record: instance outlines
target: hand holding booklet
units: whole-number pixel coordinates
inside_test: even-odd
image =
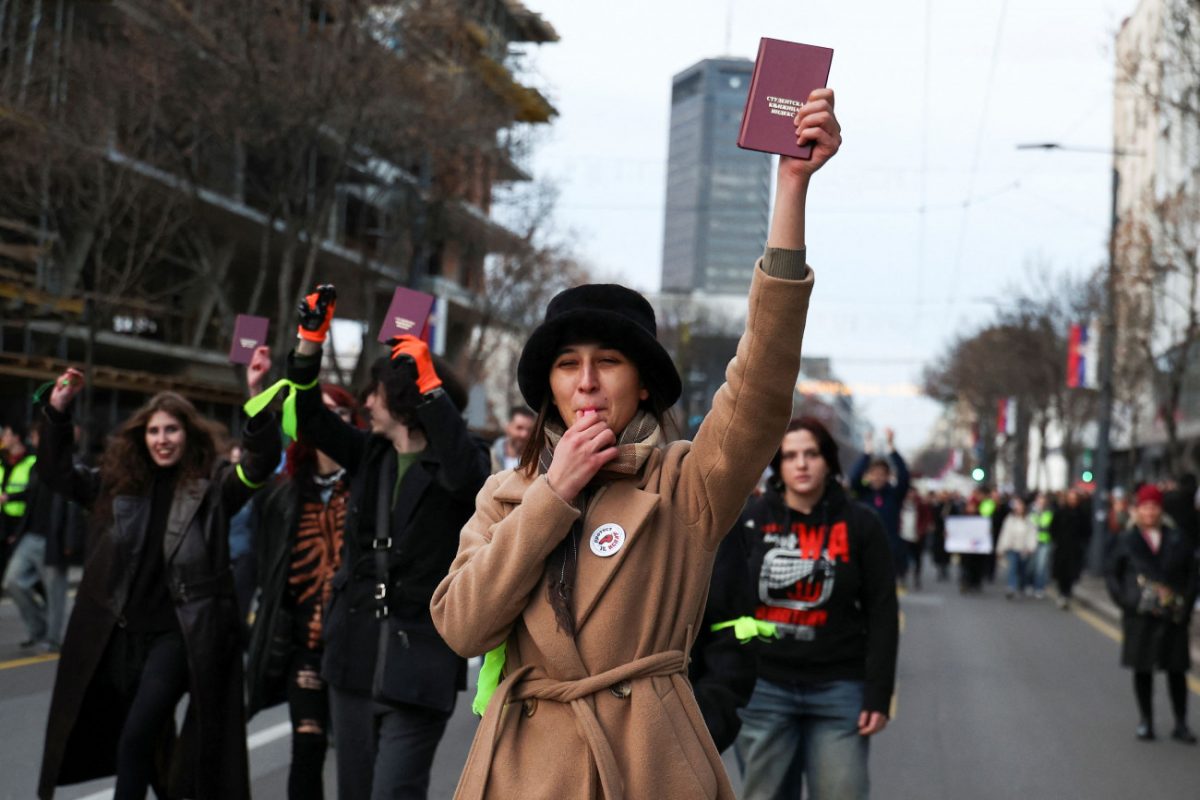
[[[422,339],[428,326],[429,317],[435,300],[433,296],[404,287],[397,287],[378,336],[378,342],[387,342],[394,337],[405,335],[412,335]]]
[[[812,157],[813,144],[798,145],[793,120],[813,90],[827,87],[833,53],[832,49],[762,37],[751,81],[737,143],[740,148],[765,152],[807,160]]]
[[[266,343],[269,325],[269,320],[264,317],[240,314],[236,317],[229,357],[230,362],[235,364],[250,365],[256,348]]]

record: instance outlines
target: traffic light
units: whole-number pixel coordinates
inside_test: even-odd
[[[985,470],[981,467],[977,467],[971,472],[972,477],[976,482],[981,483],[983,482],[986,476]]]
[[[1094,479],[1094,472],[1090,469],[1084,469],[1081,475],[1081,478],[1084,483],[1091,483]]]

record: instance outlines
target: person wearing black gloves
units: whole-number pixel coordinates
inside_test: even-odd
[[[1110,596],[1122,611],[1122,636],[1121,664],[1134,671],[1134,688],[1141,719],[1136,734],[1138,739],[1149,742],[1155,739],[1153,707],[1153,672],[1157,669],[1165,671],[1175,720],[1172,739],[1188,744],[1196,744],[1197,738],[1187,724],[1187,673],[1191,666],[1189,646],[1190,621],[1198,590],[1196,554],[1189,538],[1181,531],[1163,522],[1163,493],[1155,485],[1145,485],[1137,492],[1133,526],[1118,535],[1109,552],[1106,571],[1106,583]]]
[[[85,382],[81,372],[71,369],[57,379],[42,415],[37,474],[52,489],[91,509],[95,534],[63,643],[51,702],[38,794],[44,800],[52,797],[57,786],[116,774],[115,799],[140,800],[152,784],[158,797],[234,800],[250,797],[238,615],[228,553],[228,520],[269,477],[280,457],[279,427],[270,414],[248,420],[243,435],[245,454],[238,466],[218,462],[215,424],[204,420],[189,401],[174,392],[159,392],[112,434],[97,470],[74,463],[70,403]],[[173,737],[175,706],[188,693],[188,710],[179,741]],[[248,372],[262,369],[257,354]]]
[[[886,727],[894,685],[898,642],[898,608],[892,558],[883,524],[871,508],[851,500],[838,482],[841,470],[836,442],[821,422],[809,416],[791,421],[773,464],[774,479],[763,497],[750,501],[735,532],[745,540],[752,574],[758,582],[757,620],[774,625],[776,638],[761,646],[757,683],[749,705],[742,712],[743,727],[736,744],[745,764],[744,800],[769,800],[800,796],[802,779],[812,800],[867,798],[869,786],[867,767],[869,738]]]
[[[298,440],[323,452],[344,469],[351,486],[342,555],[325,618],[321,678],[329,685],[332,725],[336,735],[339,800],[375,798],[426,798],[434,754],[466,678],[466,663],[447,646],[434,627],[428,607],[435,587],[446,574],[458,548],[460,530],[474,512],[474,498],[491,471],[487,444],[470,435],[461,414],[467,396],[446,366],[437,363],[424,343],[411,335],[395,338],[391,357],[377,359],[371,370],[373,386],[364,404],[370,419],[370,432],[358,430],[324,406],[316,384],[323,343],[335,310],[336,292],[326,284],[307,296],[300,307],[299,342],[288,363],[288,377],[295,385]]]

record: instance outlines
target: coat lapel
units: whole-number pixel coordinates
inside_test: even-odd
[[[579,543],[579,561],[575,591],[576,626],[578,631],[584,625],[617,572],[644,535],[659,503],[659,495],[638,489],[631,480],[613,481],[603,487],[585,516]],[[605,558],[592,551],[591,540],[593,535],[601,526],[616,524],[623,530],[626,538],[619,550]]]
[[[193,479],[181,483],[174,495],[168,518],[167,527],[164,538],[164,556],[167,563],[171,562],[182,543],[189,527],[196,515],[209,485],[209,481],[205,479]]]

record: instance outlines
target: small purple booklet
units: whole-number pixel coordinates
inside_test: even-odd
[[[798,147],[793,119],[814,89],[826,87],[833,55],[833,49],[762,37],[751,81],[737,143],[740,148],[777,154],[807,160],[812,157],[812,143]]]
[[[398,287],[395,291],[377,340],[383,343],[395,337],[407,334],[422,338],[427,327],[429,317],[435,300],[433,296],[404,287]]]
[[[268,318],[250,315],[240,314],[236,317],[233,338],[229,354],[229,361],[235,364],[250,365],[256,347],[266,344],[269,322]]]

